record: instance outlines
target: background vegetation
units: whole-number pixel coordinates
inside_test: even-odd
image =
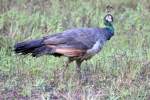
[[[150,21],[150,5],[149,0],[0,0],[0,99],[9,100],[15,99],[18,100],[42,100],[40,99],[47,100],[57,99],[66,100],[136,100],[150,100]],[[109,8],[114,17],[115,36],[108,42],[100,53],[87,62],[82,63],[82,85],[78,86],[76,81],[74,64],[71,64],[65,75],[65,79],[62,81],[59,73],[62,71],[62,65],[66,58],[57,58],[50,56],[45,56],[38,58],[34,58],[30,56],[20,56],[13,53],[13,45],[17,42],[37,38],[65,30],[70,28],[79,27],[94,27],[96,26],[103,27],[103,18],[106,13],[106,8]]]

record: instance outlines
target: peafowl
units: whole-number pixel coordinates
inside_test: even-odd
[[[76,67],[77,73],[81,74],[80,69],[81,71],[81,64],[84,60],[88,60],[100,51],[107,40],[111,40],[110,39],[114,34],[114,28],[112,23],[113,21],[113,17],[111,14],[107,14],[104,18],[104,23],[105,27],[101,28],[97,27],[91,28],[79,28],[69,29],[59,33],[56,33],[56,34],[43,37],[40,39],[38,39],[16,43],[14,47],[14,51],[17,53],[24,54],[22,55],[30,54],[34,57],[38,57],[44,55],[52,55],[57,57],[64,56],[68,57],[68,61],[66,62],[65,63],[65,67],[63,68],[67,68],[68,64],[74,61],[76,62]]]

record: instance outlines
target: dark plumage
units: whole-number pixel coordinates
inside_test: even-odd
[[[42,39],[27,41],[19,43],[18,43],[14,46],[16,54],[17,53],[26,54],[30,53],[33,55],[31,56],[36,56],[36,57],[47,54],[49,55],[60,56],[67,56],[69,59],[67,63],[66,64],[67,67],[69,63],[75,60],[77,65],[77,71],[80,72],[80,66],[82,62],[82,61],[86,60],[90,58],[99,52],[107,40],[109,40],[114,34],[114,29],[112,24],[113,20],[113,19],[112,15],[109,14],[104,17],[104,21],[105,27],[103,28],[82,28],[70,29],[60,33],[56,33],[56,34],[41,38]]]

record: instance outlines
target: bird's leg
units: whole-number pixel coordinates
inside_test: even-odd
[[[67,58],[69,59],[64,63],[64,71],[66,71],[69,65],[73,60],[71,58]]]
[[[69,65],[69,62],[70,64],[73,60],[71,58],[67,58],[69,59],[64,63],[63,68],[64,66],[62,73],[62,79],[64,79],[64,75]]]
[[[81,65],[82,61],[80,60],[76,60],[76,68],[77,74],[78,82],[80,85],[81,81],[80,83],[82,77],[81,72]]]

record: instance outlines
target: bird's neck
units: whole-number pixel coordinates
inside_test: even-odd
[[[106,39],[109,40],[114,34],[114,28],[112,24],[111,23],[107,23],[107,25],[105,22],[105,28],[107,31],[107,33],[105,33]]]
[[[111,33],[114,33],[114,28],[112,24],[110,23],[105,25],[107,29],[109,29]]]

